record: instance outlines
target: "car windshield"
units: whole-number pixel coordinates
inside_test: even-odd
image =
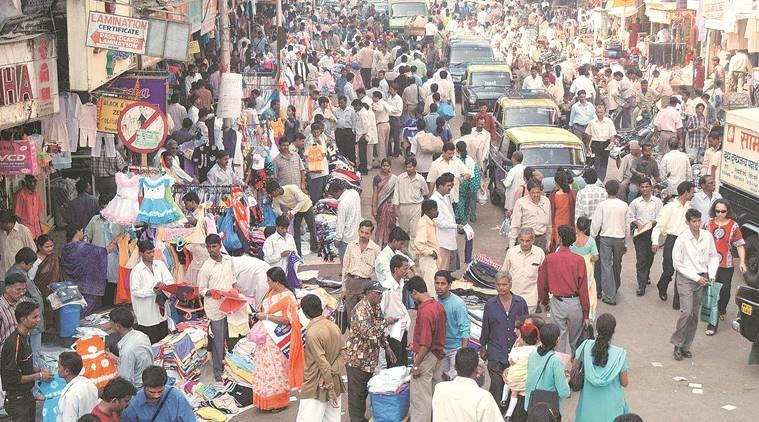
[[[507,86],[511,85],[511,75],[507,72],[475,72],[471,74],[471,86]]]
[[[465,47],[451,48],[450,56],[449,60],[450,64],[459,64],[465,62],[473,63],[479,61],[492,61],[494,57],[491,47],[477,47],[467,46]]]
[[[584,155],[581,148],[567,147],[568,145],[558,144],[543,144],[539,146],[534,146],[520,149],[524,157],[523,164],[527,166],[543,167],[548,166],[584,166]],[[551,176],[545,174],[543,176]]]
[[[425,3],[420,2],[418,3],[398,3],[392,5],[392,17],[406,17],[427,16],[427,8]]]
[[[538,125],[553,125],[553,115],[555,110],[549,108],[527,107],[519,107],[517,108],[510,108],[505,111],[505,127],[512,127]]]

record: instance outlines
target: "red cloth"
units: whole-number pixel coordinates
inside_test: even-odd
[[[713,235],[715,242],[715,248],[720,258],[720,268],[733,268],[733,261],[732,248],[745,244],[739,225],[734,220],[730,220],[725,226],[718,226],[713,219],[709,221],[708,230]]]
[[[230,314],[238,311],[248,304],[247,299],[239,293],[238,289],[231,289],[227,291],[223,291],[215,289],[210,289],[211,298],[218,300],[221,300],[220,307],[220,311],[226,314]]]
[[[120,422],[120,418],[119,413],[115,412],[109,415],[105,413],[96,406],[91,412],[91,414],[99,418],[100,422]]]
[[[495,122],[493,118],[490,113],[486,113],[478,112],[475,116],[475,124],[481,117],[485,117],[485,124],[484,128],[491,134],[491,142],[495,143],[496,137],[496,127]],[[488,110],[491,112],[493,110]]]
[[[583,257],[570,251],[568,247],[561,246],[555,253],[547,254],[539,270],[538,283],[539,303],[548,304],[548,292],[556,296],[566,296],[579,295],[583,311],[583,317],[588,319],[589,305],[588,282],[585,261]]]
[[[114,301],[115,305],[131,304],[131,294],[130,290],[129,281],[131,269],[124,267],[119,267],[118,272],[118,280],[116,294]]]
[[[703,64],[694,66],[694,70],[693,89],[703,89],[705,82],[705,68]]]
[[[430,299],[418,305],[416,322],[413,335],[413,340],[411,348],[413,352],[418,353],[421,347],[425,346],[430,348],[430,352],[434,354],[438,359],[442,359],[445,355],[446,325],[446,316],[444,308],[440,303],[433,299]]]
[[[43,211],[40,195],[36,191],[32,191],[24,187],[19,190],[16,194],[15,205],[14,211],[20,223],[27,227],[31,232],[34,239],[41,235],[40,215]]]

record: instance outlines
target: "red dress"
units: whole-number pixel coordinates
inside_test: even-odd
[[[733,260],[732,249],[745,244],[739,224],[733,220],[728,220],[727,224],[720,226],[711,218],[708,226],[708,230],[714,236],[716,250],[720,257],[720,268],[733,268]]]

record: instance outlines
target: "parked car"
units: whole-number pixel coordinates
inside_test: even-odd
[[[458,97],[461,93],[462,86],[468,66],[472,64],[477,64],[492,63],[496,61],[495,56],[488,39],[467,37],[455,37],[449,40],[446,50],[447,60],[447,68],[454,83],[455,92]]]
[[[505,187],[503,183],[509,170],[513,167],[511,157],[515,151],[521,151],[524,157],[523,164],[540,171],[544,176],[543,180],[544,190],[547,194],[553,191],[555,184],[553,178],[557,169],[562,168],[570,172],[574,180],[574,187],[578,190],[585,185],[584,180],[580,177],[587,167],[584,146],[583,142],[576,136],[565,129],[549,126],[521,126],[505,130],[497,145],[491,145],[488,171],[490,176],[489,191],[492,204],[503,206],[505,197]]]
[[[463,115],[473,115],[477,113],[481,105],[487,105],[489,112],[493,112],[498,99],[508,94],[511,90],[513,84],[510,65],[502,64],[484,64],[486,65],[475,64],[468,67],[463,85],[461,106]]]
[[[409,36],[424,36],[425,32],[425,25],[429,18],[429,6],[426,0],[389,0],[390,13],[389,18],[389,29]]]

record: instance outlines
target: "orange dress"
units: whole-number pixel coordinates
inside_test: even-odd
[[[570,193],[566,193],[560,190],[557,190],[552,193],[553,200],[551,201],[552,209],[552,229],[551,246],[550,250],[554,250],[556,246],[560,244],[560,239],[558,235],[558,228],[564,224],[573,225],[572,217],[574,206]]]

